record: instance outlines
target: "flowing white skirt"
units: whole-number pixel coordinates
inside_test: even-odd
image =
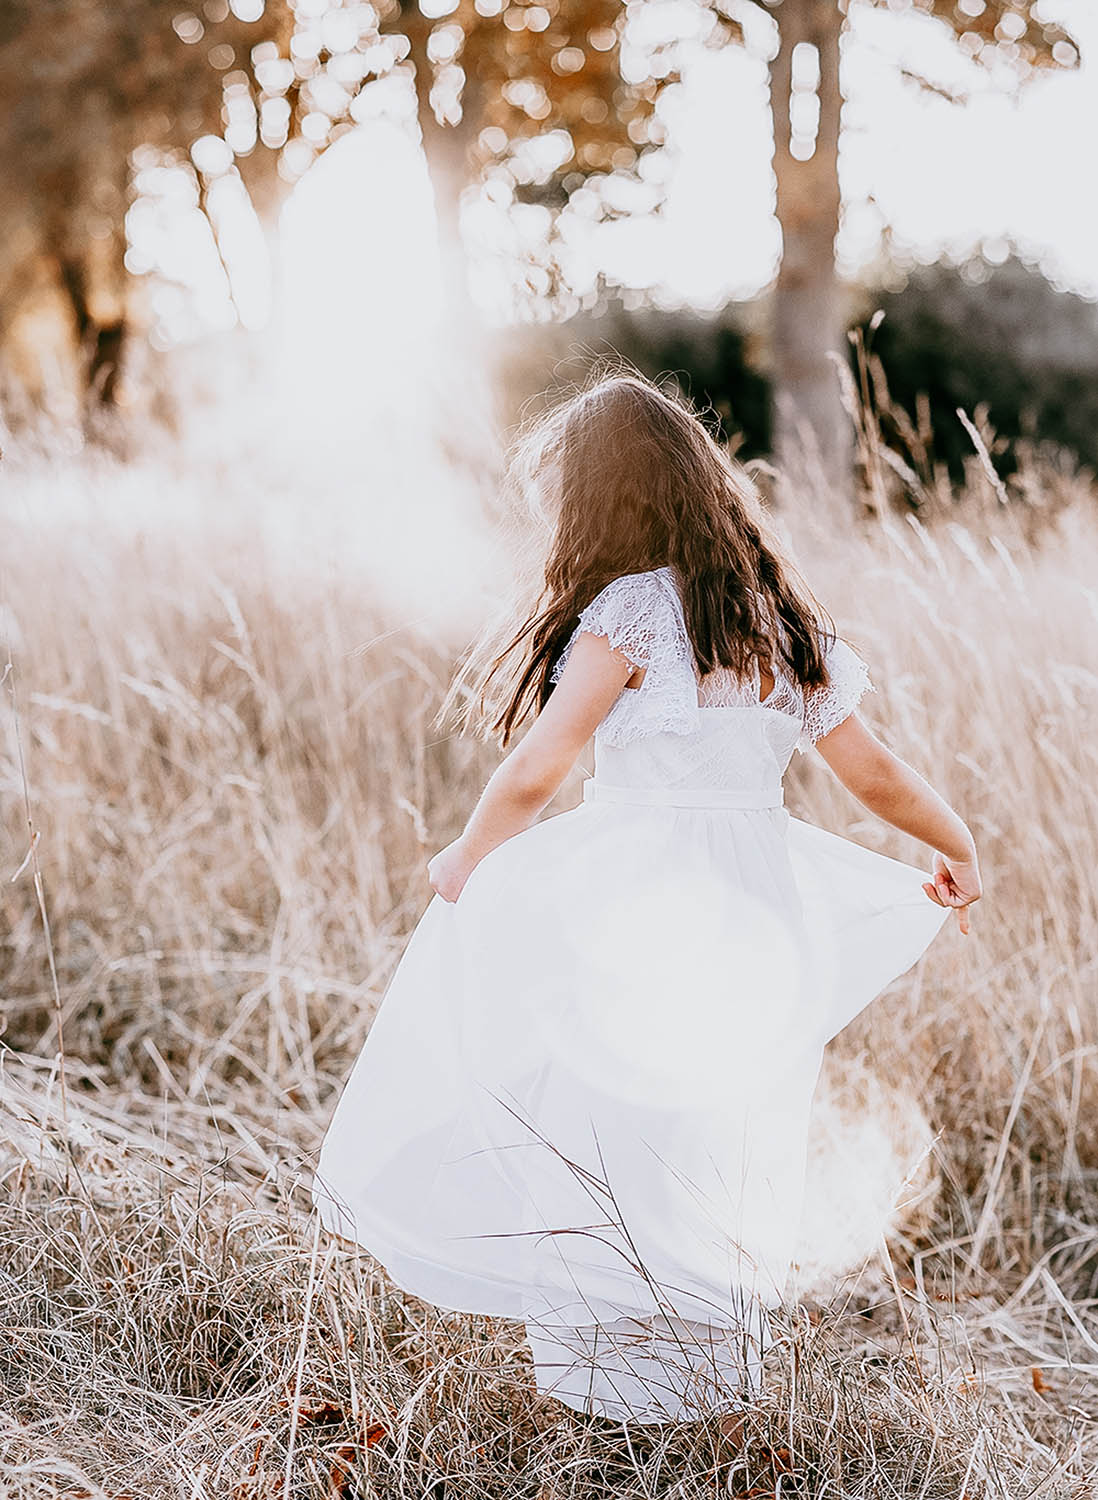
[[[578,1409],[621,1420],[655,1422],[698,1417],[756,1388],[770,1334],[766,1311],[781,1299],[800,1223],[809,1114],[824,1044],[925,950],[947,915],[921,891],[922,872],[791,818],[783,808],[740,810],[589,803],[546,820],[506,842],[480,863],[455,904],[433,899],[408,945],[327,1132],[312,1191],[325,1225],[368,1248],[402,1288],[443,1308],[524,1320],[540,1389]]]

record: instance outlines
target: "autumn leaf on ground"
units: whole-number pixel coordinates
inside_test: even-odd
[[[350,1422],[350,1417],[341,1406],[327,1398],[316,1396],[302,1396],[297,1403],[297,1419],[300,1424],[322,1425],[343,1421]],[[292,1400],[284,1398],[278,1402],[279,1409],[284,1410],[292,1406]]]
[[[346,1500],[351,1493],[350,1487],[354,1472],[354,1462],[357,1455],[356,1445],[348,1444],[340,1447],[336,1452],[328,1477],[328,1500]]]

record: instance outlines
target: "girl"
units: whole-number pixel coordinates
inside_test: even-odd
[[[854,710],[870,685],[865,664],[832,630],[766,528],[749,481],[684,407],[635,376],[604,379],[542,420],[522,454],[552,527],[541,597],[501,651],[474,657],[451,695],[466,693],[465,724],[498,732],[505,749],[531,711],[535,721],[491,777],[461,836],[427,865],[434,897],[410,942],[332,1120],[312,1192],[326,1226],[366,1246],[405,1290],[445,1308],[524,1320],[539,1389],[592,1416],[646,1423],[701,1417],[756,1389],[770,1330],[765,1310],[781,1301],[799,1224],[809,1110],[825,1043],[925,950],[952,907],[968,932],[968,907],[981,893],[974,840],[961,818],[862,724]],[[791,818],[782,805],[782,779],[794,750],[813,746],[862,805],[934,849],[933,877]],[[537,822],[593,733],[596,765],[577,808]]]

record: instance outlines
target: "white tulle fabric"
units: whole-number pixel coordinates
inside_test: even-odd
[[[434,898],[413,934],[335,1112],[313,1182],[314,1201],[330,1229],[367,1247],[405,1290],[447,1308],[523,1320],[540,1390],[584,1412],[643,1423],[690,1419],[735,1404],[758,1388],[771,1335],[766,1311],[784,1297],[800,1225],[811,1104],[824,1044],[925,950],[946,915],[921,892],[922,872],[792,818],[782,805],[782,779],[793,753],[844,720],[870,685],[864,663],[841,641],[828,647],[829,687],[805,695],[779,676],[765,700],[755,682],[697,681],[673,574],[661,569],[616,580],[584,611],[577,629],[600,633],[646,674],[641,688],[624,690],[595,734],[595,769],[580,804],[507,840],[477,865],[456,904]],[[565,672],[571,641],[554,674]]]

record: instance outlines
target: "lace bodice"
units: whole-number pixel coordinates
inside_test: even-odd
[[[742,680],[725,668],[698,678],[678,588],[670,567],[615,578],[580,614],[578,624],[551,672],[551,682],[559,681],[576,638],[582,631],[601,635],[633,665],[646,671],[640,688],[624,688],[596,731],[596,754],[658,735],[710,735],[712,710],[756,710],[757,729],[747,730],[747,714],[738,726],[744,747],[760,733],[784,767],[795,748],[805,750],[849,716],[872,685],[866,665],[850,646],[838,639],[827,642],[824,653],[831,681],[826,687],[806,690],[778,671],[770,694],[762,698],[757,663],[750,680]],[[729,750],[729,736],[724,735],[725,755]]]

